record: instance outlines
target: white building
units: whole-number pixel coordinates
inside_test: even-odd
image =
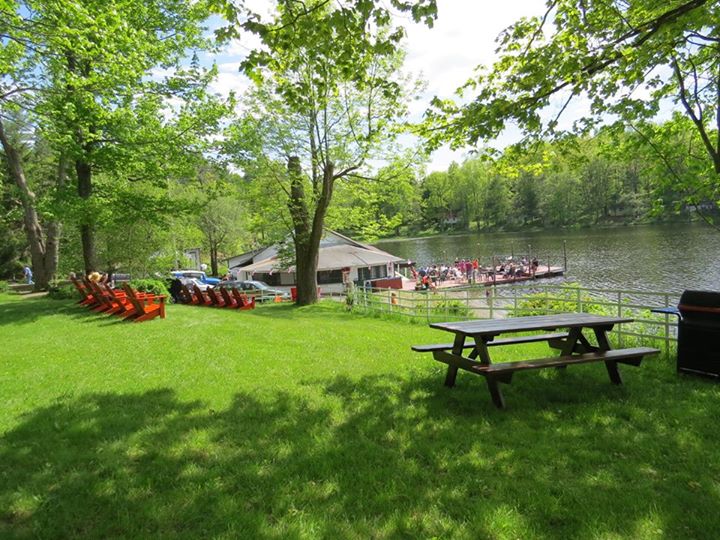
[[[355,241],[335,231],[326,230],[320,244],[318,264],[318,284],[323,286],[323,290],[342,290],[344,284],[351,282],[362,285],[367,281],[394,276],[399,266],[408,262],[372,246]],[[274,245],[266,248],[242,254],[228,259],[228,266],[235,279],[246,280],[254,279],[262,281],[274,286],[292,286],[296,284],[294,264],[286,268],[278,255],[278,246]]]

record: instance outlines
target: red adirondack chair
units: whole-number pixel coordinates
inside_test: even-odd
[[[93,295],[89,292],[86,286],[79,280],[75,277],[71,277],[70,279],[73,284],[78,291],[81,298],[77,303],[79,304],[88,306],[94,304],[95,302]]]
[[[193,284],[193,294],[196,300],[197,305],[207,306],[212,305],[210,298],[199,288],[197,284]]]
[[[137,294],[128,283],[123,283],[123,289],[126,294],[136,313],[131,319],[135,322],[140,322],[148,320],[158,316],[163,319],[165,318],[165,305],[166,295],[158,295],[138,296]]]
[[[137,314],[134,306],[128,298],[126,293],[122,291],[113,289],[108,283],[101,285],[112,299],[118,304],[118,306],[114,314],[124,318],[131,317]],[[136,291],[136,296],[140,297],[140,298],[148,296],[144,293],[140,293]]]
[[[180,288],[180,295],[183,300],[183,303],[197,305],[198,301],[192,293],[187,287],[186,285],[181,283]]]
[[[238,303],[236,299],[233,298],[229,290],[224,287],[220,287],[219,290],[225,305],[225,307],[234,308],[238,308],[242,305]]]
[[[111,313],[115,306],[112,301],[108,299],[106,294],[100,289],[99,284],[89,279],[85,279],[84,282],[87,289],[90,293],[94,301],[93,305],[87,305],[91,310],[97,312],[102,312]]]
[[[126,299],[116,298],[111,289],[108,288],[107,284],[102,284],[91,281],[90,285],[95,294],[95,297],[99,299],[103,306],[102,311],[108,314],[118,314],[126,311],[125,303]]]
[[[231,291],[234,298],[238,304],[238,309],[244,310],[251,309],[255,309],[255,298],[253,297],[249,299],[247,295],[239,291],[236,287],[232,287]]]
[[[215,289],[209,287],[206,291],[206,293],[211,302],[213,307],[225,307],[225,303],[222,297],[218,293]]]

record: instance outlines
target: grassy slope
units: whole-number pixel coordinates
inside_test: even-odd
[[[343,313],[334,304],[302,309],[274,305],[245,313],[171,305],[167,320],[139,324],[121,323],[60,301],[4,297],[0,301],[0,528],[0,537],[62,537],[309,538],[425,537],[488,538],[715,538],[720,530],[720,387],[709,381],[676,376],[669,360],[650,359],[639,368],[623,367],[625,387],[612,387],[601,364],[519,374],[505,392],[508,410],[495,411],[481,378],[460,372],[456,389],[443,388],[444,367],[408,349],[411,344],[437,341],[446,337],[422,326],[359,317]],[[544,345],[529,345],[525,354],[545,355]],[[514,351],[494,349],[495,359],[509,358]]]

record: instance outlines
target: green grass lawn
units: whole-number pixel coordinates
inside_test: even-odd
[[[494,409],[482,378],[461,372],[455,389],[443,387],[444,366],[410,350],[410,344],[444,341],[449,337],[426,327],[347,314],[335,303],[299,309],[289,305],[263,306],[249,313],[170,305],[167,319],[132,325],[92,313],[71,303],[43,298],[0,297],[0,537],[257,538],[717,538],[720,533],[720,386],[710,381],[676,376],[671,360],[651,357],[639,368],[621,366],[626,385],[612,386],[601,363],[516,374],[512,386],[503,386],[508,409]],[[521,350],[527,356],[547,356],[546,345],[532,344]],[[521,348],[492,350],[495,359],[511,359]]]

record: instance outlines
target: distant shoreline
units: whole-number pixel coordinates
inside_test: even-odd
[[[541,227],[537,227],[513,229],[481,230],[470,230],[439,232],[434,232],[426,234],[421,233],[409,236],[398,236],[384,237],[371,242],[373,244],[378,244],[386,242],[408,241],[441,237],[459,237],[480,234],[491,234],[495,235],[504,234],[547,233],[555,231],[560,232],[578,231],[590,229],[610,230],[612,229],[649,227],[675,225],[679,224],[686,225],[705,225],[711,227],[703,221],[698,219],[692,220],[683,220],[652,222],[616,223],[609,223],[593,225],[581,225],[565,227],[555,227],[549,228]]]

